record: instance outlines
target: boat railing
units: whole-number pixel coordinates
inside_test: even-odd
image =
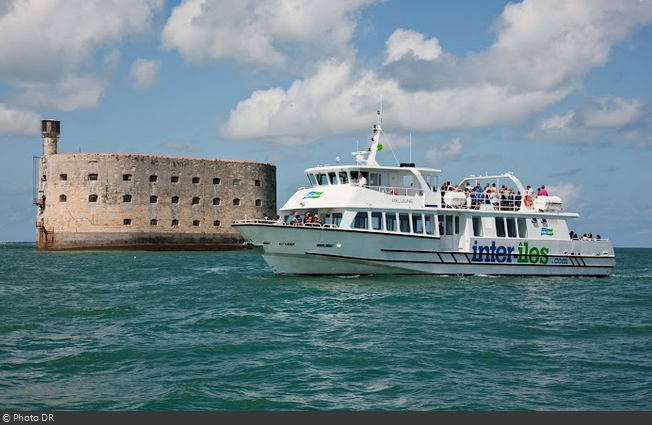
[[[365,188],[392,196],[423,196],[424,192],[422,189],[417,189],[410,187],[381,186],[365,186]]]

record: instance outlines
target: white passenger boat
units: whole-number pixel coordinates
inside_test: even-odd
[[[380,166],[375,159],[383,147],[380,143],[381,125],[379,112],[378,124],[374,126],[370,149],[355,153],[356,164],[350,165],[326,165],[305,170],[310,186],[299,188],[280,210],[282,220],[249,219],[237,220],[232,225],[244,238],[249,245],[259,252],[276,275],[407,275],[411,274],[444,275],[587,276],[595,277],[608,276],[615,264],[614,250],[610,241],[599,237],[574,238],[567,223],[579,217],[577,213],[565,212],[558,196],[529,196],[520,181],[510,172],[498,175],[470,176],[459,183],[462,192],[452,190],[440,191],[440,169],[418,167],[411,163],[403,163],[396,166]],[[498,193],[503,186],[523,195],[493,198],[477,189],[478,183],[481,188],[495,186]],[[318,214],[321,223],[290,224],[295,214],[304,219],[306,213]],[[365,177],[366,184],[359,186],[359,174]],[[467,185],[474,190],[464,190]]]

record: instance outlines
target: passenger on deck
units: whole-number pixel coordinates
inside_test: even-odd
[[[541,196],[548,196],[548,193],[546,189],[545,190],[545,185],[542,185],[538,195]]]
[[[305,224],[309,224],[313,222],[313,219],[310,212],[306,212],[305,214],[304,221]]]
[[[367,185],[367,181],[365,177],[364,177],[362,173],[359,173],[358,177],[358,181],[357,185],[362,187],[366,187]]]
[[[303,225],[303,222],[298,212],[295,212],[294,215],[293,219],[290,222],[291,225],[299,225],[299,226]]]
[[[319,214],[317,213],[315,213],[313,219],[312,218],[312,223],[317,225],[321,225],[323,223],[320,221]]]

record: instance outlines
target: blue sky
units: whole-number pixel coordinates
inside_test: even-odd
[[[652,151],[652,0],[526,0],[521,2],[454,0],[422,1],[314,0],[1,0],[0,15],[0,241],[34,241],[36,212],[33,202],[33,157],[42,155],[40,119],[61,120],[60,152],[111,152],[250,160],[275,163],[277,171],[279,208],[297,187],[307,184],[303,170],[318,164],[351,161],[356,146],[365,147],[382,100],[384,142],[393,148],[377,158],[380,163],[405,162],[442,169],[441,179],[456,182],[471,174],[496,174],[513,171],[525,185],[546,186],[551,194],[563,197],[564,209],[581,215],[570,227],[574,232],[599,234],[612,240],[617,247],[652,247],[652,198],[648,197]]]

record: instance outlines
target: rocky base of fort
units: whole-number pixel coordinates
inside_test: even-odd
[[[84,250],[130,250],[153,251],[222,251],[248,249],[242,237],[237,234],[186,234],[138,233],[101,233],[74,232],[66,233],[47,234],[47,238],[40,237],[36,244],[36,249],[45,251]]]

